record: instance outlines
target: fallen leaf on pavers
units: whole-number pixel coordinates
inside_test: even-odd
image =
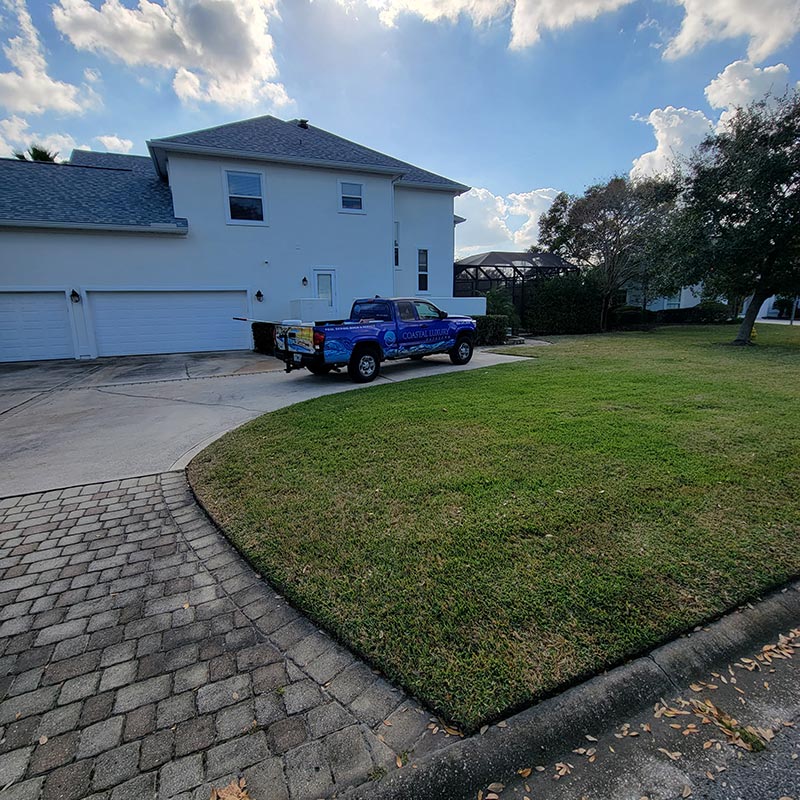
[[[210,796],[210,800],[252,800],[246,789],[246,782],[244,778],[233,781],[225,787],[219,788],[212,788]]]
[[[652,729],[650,724],[648,723],[644,723],[640,725],[640,726],[643,731],[650,733],[652,733]]]
[[[555,765],[556,773],[555,778],[560,778],[569,775],[574,766],[567,762],[557,762]]]
[[[483,795],[483,790],[479,790],[477,796],[477,800],[483,800],[484,794]]]
[[[691,797],[692,793],[692,789],[689,785],[685,785],[681,794],[682,799],[683,798],[687,798]]]
[[[497,723],[496,727],[501,728],[506,728],[508,727],[508,723],[506,721],[502,721],[498,723]]]
[[[498,782],[494,782],[489,784],[487,788],[488,791],[491,792],[499,793],[503,791],[505,787],[504,783]]]
[[[589,741],[593,742],[597,742],[599,740],[595,737],[590,735],[586,735],[585,738]]]
[[[490,727],[487,725],[483,725],[480,729],[479,733],[481,734],[479,735],[484,735],[488,729]]]
[[[521,777],[526,778],[530,776],[532,772],[532,768],[528,767],[528,768],[519,769],[517,772]]]
[[[403,764],[402,758],[400,755],[396,755],[395,761],[397,768],[402,768]]]
[[[393,726],[391,725],[394,724],[387,720],[384,720],[383,723],[384,726]]]
[[[454,736],[462,737],[463,739],[464,734],[459,730],[451,726],[445,725],[443,723],[443,728],[447,734]]]
[[[535,770],[538,772],[544,772],[546,768],[544,767],[546,766],[535,766]]]
[[[38,740],[40,745],[44,745],[48,741],[48,737],[43,735]]]
[[[696,692],[701,692],[703,687],[695,683],[691,683],[689,688],[693,691]]]
[[[489,792],[486,796],[486,800],[500,800],[499,795],[493,792]]]
[[[658,748],[658,751],[663,753],[668,756],[671,760],[676,761],[682,756],[681,752],[677,751],[672,752],[664,748]]]
[[[713,740],[708,740],[703,743],[703,749],[706,750],[713,746],[714,742]]]
[[[712,781],[716,781],[714,774],[707,770],[705,774],[708,779]]]

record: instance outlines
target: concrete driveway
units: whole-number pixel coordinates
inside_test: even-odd
[[[286,376],[279,361],[253,352],[217,353],[107,358],[94,361],[61,361],[0,364],[0,440],[1,444],[0,497],[108,480],[158,473],[181,468],[203,447],[226,432],[263,413],[318,396],[364,387],[352,384],[344,373],[316,378],[303,369]],[[453,367],[446,356],[435,356],[420,362],[402,361],[386,365],[378,384],[431,375],[491,366],[518,360],[512,357],[477,351],[470,365]]]

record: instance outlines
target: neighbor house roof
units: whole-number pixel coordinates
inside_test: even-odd
[[[158,233],[187,233],[188,220],[175,217],[170,189],[158,176],[150,158],[75,150],[67,163],[34,162],[0,158],[0,226],[144,231]]]
[[[210,155],[253,158],[261,160],[387,174],[398,178],[398,184],[460,193],[468,191],[469,187],[366,147],[308,124],[303,120],[284,121],[268,115],[192,132],[148,141],[148,145],[161,175],[166,175],[165,158],[167,152],[186,152]]]

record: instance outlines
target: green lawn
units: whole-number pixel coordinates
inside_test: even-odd
[[[447,719],[469,730],[654,645],[800,573],[800,328],[758,325],[758,347],[728,347],[734,328],[684,327],[651,332],[559,338],[556,346],[531,348],[519,363],[383,386],[318,399],[260,417],[216,442],[193,461],[188,472],[196,492],[243,553],[301,608]]]

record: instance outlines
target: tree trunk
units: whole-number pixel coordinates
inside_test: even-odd
[[[743,346],[751,344],[751,336],[757,315],[763,303],[771,294],[764,289],[757,289],[754,293],[740,326],[736,337],[733,342],[734,345]]]
[[[611,296],[603,294],[601,306],[600,325],[601,332],[608,332],[608,319],[611,302]]]

